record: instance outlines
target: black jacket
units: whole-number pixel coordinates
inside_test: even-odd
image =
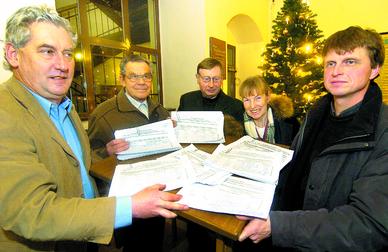
[[[230,115],[242,124],[243,122],[243,116],[244,110],[242,102],[239,100],[231,97],[227,95],[221,90],[219,94],[215,99],[217,99],[215,106],[213,111],[221,111],[225,114]],[[180,104],[178,110],[181,111],[210,111],[204,104],[206,98],[203,98],[201,91],[197,90],[198,91],[193,91],[185,94],[181,96],[180,100]]]
[[[312,162],[307,182],[302,209],[294,211],[285,211],[277,210],[270,213],[273,245],[277,246],[295,248],[299,250],[318,251],[386,251],[388,247],[388,107],[382,103],[381,91],[373,81],[365,97],[369,95],[369,99],[365,99],[349,126],[349,131],[345,133],[342,139],[321,151]],[[293,161],[299,155],[299,151],[303,144],[310,139],[310,132],[315,128],[323,114],[330,110],[331,95],[327,95],[309,112],[293,144],[295,151]],[[277,190],[282,193],[282,186],[287,182],[287,172],[294,167],[291,160],[291,165],[283,169]],[[280,203],[285,200],[284,191],[279,197]]]

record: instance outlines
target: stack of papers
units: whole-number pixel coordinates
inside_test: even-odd
[[[157,159],[153,160],[139,162],[132,164],[121,164],[116,166],[109,193],[109,196],[127,196],[132,195],[144,188],[157,183],[166,184],[166,191],[179,188],[198,182],[209,184],[218,184],[226,180],[231,174],[221,170],[217,171],[204,168],[203,164],[205,160],[211,156],[211,154],[198,150],[194,145],[190,145],[185,148],[174,152]]]
[[[211,154],[205,152],[196,148],[193,144],[158,159],[161,160],[172,158],[181,159],[188,159],[191,163],[191,165],[195,172],[195,176],[191,181],[209,185],[216,185],[221,183],[225,181],[228,177],[232,175],[232,174],[226,171],[218,169],[213,169],[209,167],[205,167],[205,161],[211,157]]]
[[[212,186],[199,183],[187,185],[177,192],[183,196],[180,202],[194,208],[222,213],[239,214],[262,218],[267,218],[270,210],[280,170],[292,159],[293,151],[260,141],[254,139],[246,135],[232,144],[228,145],[205,161],[205,165],[214,169],[220,169],[242,177],[231,176],[219,184]]]
[[[267,218],[269,213],[280,170],[291,160],[294,151],[256,140],[248,136],[245,136],[235,142],[226,146],[220,144],[213,154],[204,152],[191,145],[155,160],[145,161],[129,165],[118,165],[113,178],[109,194],[111,196],[131,195],[148,186],[158,183],[166,184],[168,190],[183,187],[178,193],[183,196],[179,202],[194,208],[216,212],[251,216],[262,218]]]
[[[114,134],[116,139],[124,139],[129,142],[129,148],[126,150],[118,153],[117,157],[119,160],[123,160],[166,152],[170,152],[182,148],[176,138],[174,130],[172,121],[168,119],[154,123],[148,124],[138,127],[114,131],[116,132]]]
[[[166,158],[162,161],[156,160],[145,161],[132,164],[124,164],[116,166],[116,169],[112,181],[109,193],[109,196],[127,196],[132,195],[148,186],[159,183],[167,185],[165,189],[167,191],[183,187],[184,185],[193,183],[192,179],[196,176],[188,159],[182,158],[178,160],[174,158]]]
[[[272,184],[261,183],[257,181],[231,176],[222,183],[218,185],[212,186],[197,183],[185,185],[178,193],[184,196],[178,203],[186,204],[192,208],[215,212],[249,216],[263,218],[267,218],[271,206],[275,188],[276,186]]]
[[[177,124],[175,128],[175,132],[179,143],[224,143],[225,141],[223,129],[224,125],[224,117],[222,111],[181,111],[177,112],[171,112],[171,119],[177,122]]]
[[[293,151],[288,149],[282,148],[278,146],[264,142],[256,140],[248,136],[244,136],[235,142],[228,145],[221,151],[207,159],[205,163],[207,166],[218,169],[224,170],[237,175],[262,182],[276,184],[277,182],[280,170],[291,160]]]

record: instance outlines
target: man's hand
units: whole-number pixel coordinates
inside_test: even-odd
[[[176,214],[169,210],[186,210],[190,208],[186,205],[183,205],[175,202],[180,200],[182,196],[180,195],[162,191],[166,185],[156,184],[155,185],[148,187],[137,193],[132,196],[132,214],[134,218],[148,218],[158,216],[162,216],[166,218],[175,218]]]
[[[243,216],[237,216],[238,219],[245,220],[250,220],[248,224],[245,226],[242,232],[239,237],[240,242],[244,240],[249,237],[253,242],[253,243],[257,243],[271,235],[271,229],[270,218],[264,219],[251,218]]]
[[[112,140],[106,144],[106,148],[109,155],[110,156],[111,156],[120,152],[123,151],[127,150],[129,147],[129,143],[123,139],[114,139]]]

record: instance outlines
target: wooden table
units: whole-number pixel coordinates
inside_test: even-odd
[[[228,252],[233,250],[230,245],[231,241],[236,241],[247,221],[238,220],[234,215],[216,213],[194,209],[190,209],[186,211],[177,211],[176,213],[182,218],[188,220],[204,227],[216,233],[217,234],[216,245],[216,252]],[[115,168],[118,162],[115,157],[110,157],[93,164],[90,171],[91,175],[104,181],[111,182]],[[194,144],[197,148],[210,153],[218,146],[214,144]],[[161,154],[133,159],[125,161],[125,163],[133,163],[157,158],[164,155],[162,154]]]

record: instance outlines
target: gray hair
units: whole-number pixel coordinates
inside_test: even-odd
[[[126,74],[126,66],[128,62],[137,62],[142,63],[140,62],[146,63],[149,67],[152,74],[152,69],[150,61],[146,60],[146,59],[139,55],[134,54],[130,54],[132,55],[124,56],[122,59],[120,63],[120,74],[123,76],[127,75]]]
[[[29,41],[31,37],[30,25],[35,22],[45,22],[50,23],[63,28],[68,32],[72,39],[74,48],[77,44],[77,35],[73,31],[71,26],[68,20],[59,16],[59,15],[55,10],[43,5],[44,6],[33,6],[25,7],[21,8],[14,13],[7,21],[5,35],[5,44],[12,44],[16,48],[23,48]],[[4,61],[3,65],[6,70],[10,70],[11,68],[4,54]]]

